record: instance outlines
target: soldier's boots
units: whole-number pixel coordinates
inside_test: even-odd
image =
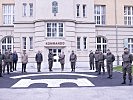
[[[129,85],[132,85],[132,80],[130,80],[129,83]]]
[[[112,75],[108,75],[110,76],[106,78],[112,79]]]
[[[121,84],[126,84],[126,83],[125,79]]]

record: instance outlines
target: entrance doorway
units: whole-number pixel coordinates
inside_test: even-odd
[[[54,57],[53,68],[61,68],[60,65],[59,59],[59,55],[61,52],[62,51],[61,48],[51,48],[53,49],[48,49],[51,50],[53,53]]]

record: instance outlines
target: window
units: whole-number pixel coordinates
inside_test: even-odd
[[[128,38],[128,48],[131,54],[132,52],[133,54],[133,38]]]
[[[105,6],[103,5],[95,5],[94,8],[94,15],[96,24],[99,25],[105,24],[105,16],[106,18],[105,13]]]
[[[27,4],[25,3],[23,3],[23,16],[26,16],[27,12]]]
[[[77,49],[80,50],[81,49],[80,46],[80,39],[82,38],[78,37],[77,38]]]
[[[31,3],[29,4],[30,8],[30,16],[33,16],[33,3]]]
[[[6,25],[12,25],[14,21],[14,5],[9,4],[9,5],[4,4],[3,7],[3,24]]]
[[[24,51],[25,49],[26,51],[26,45],[27,45],[26,41],[26,37],[23,37],[22,40],[23,45],[22,43],[23,47],[22,45]]]
[[[30,50],[34,49],[33,48],[33,37],[29,37],[30,45]]]
[[[98,50],[102,50],[103,53],[106,53],[107,47],[107,40],[103,37],[97,37],[96,40],[96,47]]]
[[[77,12],[76,16],[79,17],[80,17],[80,5],[78,3],[76,7],[77,7],[76,10],[77,8]]]
[[[84,50],[87,49],[87,37],[84,37],[83,40],[83,45],[84,47],[83,48]]]
[[[5,53],[6,50],[11,50],[9,51],[13,52],[13,38],[11,37],[5,37],[2,41],[1,45],[2,43],[1,47],[2,45],[1,49],[2,47],[2,53]]]
[[[64,26],[63,23],[47,23],[47,37],[63,37],[64,30]]]
[[[125,6],[124,9],[124,24],[127,25],[133,25],[133,7],[127,6]]]
[[[86,5],[83,5],[83,17],[86,17]]]

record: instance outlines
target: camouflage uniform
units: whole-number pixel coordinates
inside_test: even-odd
[[[72,53],[70,56],[71,67],[72,71],[75,71],[75,66],[77,58],[76,54],[74,54],[73,50]]]
[[[112,78],[113,67],[113,63],[115,59],[115,57],[110,51],[109,49],[108,52],[106,56],[107,66],[107,70],[109,77],[107,78]]]
[[[92,70],[93,69],[94,71],[94,59],[95,57],[93,53],[94,52],[90,52],[89,56],[90,60],[90,70]]]
[[[52,52],[51,51],[48,55],[49,68],[49,71],[52,71],[53,64],[54,58],[53,59],[54,56]]]
[[[121,84],[126,84],[126,71],[128,73],[128,77],[130,82],[128,83],[131,84],[132,80],[132,74],[131,76],[132,70],[132,66],[131,68],[132,60],[133,57],[132,56],[132,54],[131,54],[127,51],[126,50],[122,56],[123,62],[122,64],[123,68],[123,83]]]
[[[95,52],[94,58],[95,56],[95,64],[96,72],[98,72],[98,56],[99,54],[97,49]]]

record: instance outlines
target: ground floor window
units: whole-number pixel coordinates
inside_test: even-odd
[[[13,37],[7,37],[3,38],[3,39],[1,43],[2,48],[1,46],[2,49],[2,53],[5,53],[6,50],[11,50],[9,51],[13,52]]]
[[[103,53],[106,53],[107,47],[107,42],[106,38],[99,36],[96,38],[96,49],[101,50],[102,50]]]
[[[133,54],[133,38],[128,38],[128,48],[131,54],[132,52]]]

